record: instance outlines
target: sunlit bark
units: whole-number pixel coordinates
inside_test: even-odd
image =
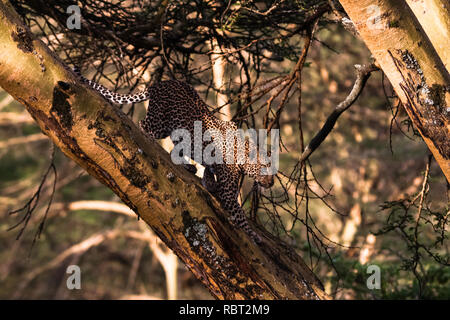
[[[214,39],[211,44],[212,50],[211,59],[213,80],[214,86],[217,91],[216,98],[216,107],[222,107],[219,113],[221,120],[227,121],[231,120],[231,112],[227,97],[223,92],[225,89],[225,80],[224,82],[225,72],[226,60],[223,56],[221,48],[216,39]]]
[[[449,48],[450,44],[450,2],[447,0],[405,0],[415,15],[426,34],[427,35],[445,66],[447,70],[450,70],[450,52]]]

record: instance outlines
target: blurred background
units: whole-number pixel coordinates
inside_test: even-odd
[[[356,103],[340,117],[335,128],[309,160],[306,169],[299,170],[298,161],[303,148],[318,131],[334,108],[348,96],[355,79],[355,64],[369,64],[372,58],[363,42],[338,24],[333,13],[321,13],[301,75],[301,102],[297,83],[276,96],[294,70],[305,44],[306,22],[326,1],[270,1],[226,6],[228,1],[183,1],[171,6],[164,1],[97,1],[95,6],[86,1],[79,1],[84,19],[81,30],[88,27],[88,33],[64,29],[66,4],[48,2],[56,11],[50,12],[22,1],[11,1],[35,34],[39,37],[70,66],[78,65],[85,76],[123,93],[140,90],[147,84],[173,77],[190,82],[220,118],[234,119],[243,127],[267,128],[272,119],[281,136],[280,172],[273,189],[256,194],[249,179],[244,180],[241,199],[248,214],[267,230],[296,248],[323,283],[327,292],[337,299],[450,299],[449,245],[448,240],[449,188],[443,174],[420,137],[414,131],[407,116],[381,71],[373,73]],[[107,188],[91,177],[51,145],[22,105],[0,90],[0,299],[213,299],[208,291],[140,220]],[[146,39],[160,34],[163,40],[156,49],[121,39],[120,33],[156,16],[159,23]],[[183,26],[196,13],[221,25],[214,32],[204,31],[201,25],[184,31]],[[77,265],[81,267],[82,290],[67,290],[68,265]],[[369,290],[366,285],[368,265],[378,265],[381,270],[381,290]],[[137,122],[145,115],[145,103],[120,107]],[[264,19],[283,19],[276,24],[251,27],[252,19],[262,19],[257,12],[265,12],[274,7]],[[119,40],[115,44],[100,27],[103,21],[92,17],[101,17]],[[131,23],[122,25],[109,17],[110,12]],[[173,38],[176,32],[188,32],[192,38],[181,35],[183,44]],[[169,151],[172,143],[162,140],[162,145]],[[275,111],[280,105],[282,109],[277,119]],[[161,6],[166,9],[162,19]]]

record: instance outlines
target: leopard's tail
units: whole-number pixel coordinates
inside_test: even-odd
[[[93,81],[87,79],[83,77],[79,69],[75,67],[73,70],[80,78],[81,80],[103,96],[107,100],[112,103],[119,104],[135,103],[151,99],[149,93],[147,89],[133,94],[119,94],[115,92],[110,90],[102,85]]]

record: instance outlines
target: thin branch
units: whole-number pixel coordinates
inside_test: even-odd
[[[304,39],[305,43],[298,61],[290,77],[289,82],[277,93],[281,93],[286,87],[287,89],[278,108],[276,112],[273,120],[268,125],[268,117],[271,103],[276,96],[272,96],[269,100],[267,104],[267,113],[265,118],[264,123],[268,131],[270,131],[274,125],[274,124],[278,122],[282,111],[288,99],[291,89],[297,80],[299,78],[305,63],[309,49],[311,45],[315,29],[319,20],[317,18],[313,23],[308,29],[306,35]]]

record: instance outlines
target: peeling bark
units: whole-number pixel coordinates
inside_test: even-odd
[[[438,56],[439,48],[435,49],[422,27],[405,1],[391,0],[340,0],[340,2],[354,23],[360,35],[390,81],[415,126],[419,131],[442,170],[448,181],[450,182],[450,76],[443,63],[444,57]],[[427,23],[423,17],[421,23]],[[431,29],[428,25],[426,29]],[[431,37],[436,41],[436,37]]]
[[[226,105],[228,102],[227,95],[222,92],[225,90],[225,83],[224,79],[225,75],[225,67],[227,62],[222,53],[220,45],[218,43],[217,39],[212,40],[211,48],[213,53],[211,54],[212,72],[214,86],[216,90],[218,90],[215,96],[216,104],[218,107],[222,107],[219,114],[220,119],[226,121],[230,121],[232,117],[231,114],[230,105]]]
[[[148,224],[165,244],[174,251],[189,268],[204,284],[217,299],[328,299],[320,282],[297,254],[289,247],[265,234],[262,245],[258,246],[251,241],[244,232],[231,228],[218,202],[202,187],[197,178],[186,171],[172,164],[170,157],[156,142],[148,140],[124,113],[109,104],[97,94],[81,84],[78,80],[42,42],[35,40],[7,0],[0,0],[0,85],[18,101],[24,105],[43,131],[66,155],[77,163],[91,175],[113,190],[126,204]]]

